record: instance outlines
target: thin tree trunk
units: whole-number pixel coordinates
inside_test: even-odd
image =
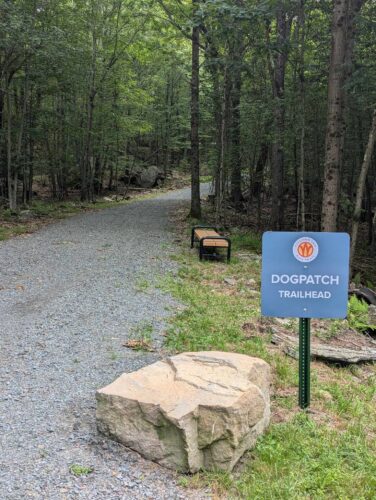
[[[17,180],[18,180],[16,168],[14,166],[12,160],[12,105],[10,92],[10,88],[11,87],[7,86],[6,91],[7,113],[7,175],[8,193],[9,207],[11,211],[15,211],[17,208]]]
[[[264,171],[265,167],[267,163],[269,151],[269,145],[267,142],[263,142],[261,145],[260,153],[257,161],[253,180],[251,188],[251,192],[250,195],[257,197],[261,196]]]
[[[216,136],[215,175],[214,181],[215,187],[215,197],[216,219],[216,223],[219,224],[222,208],[222,183],[223,179],[222,142],[222,105],[220,93],[219,76],[219,71],[217,67],[213,67],[211,72],[213,80],[213,101],[215,118],[216,132]]]
[[[24,87],[22,108],[20,116],[20,120],[17,145],[15,167],[15,174],[14,178],[16,186],[16,197],[17,195],[17,177],[18,177],[17,173],[20,169],[22,148],[23,138],[24,136],[25,120],[27,108],[28,92],[28,66],[26,66]],[[25,162],[23,162],[22,170],[23,176],[23,186],[25,186]],[[23,188],[23,202],[26,202],[26,192]]]
[[[358,181],[355,205],[353,219],[351,246],[351,262],[353,263],[356,248],[359,225],[359,220],[360,220],[363,197],[366,180],[374,148],[376,137],[376,110],[375,108],[373,115],[372,123],[369,135],[368,143],[366,149]]]
[[[199,127],[199,87],[200,83],[199,74],[199,54],[200,32],[200,27],[195,24],[192,29],[192,67],[191,90],[191,210],[190,215],[197,219],[201,219],[200,185],[200,180]],[[194,18],[199,5],[199,0],[192,0],[192,2],[194,13]]]
[[[351,68],[345,65],[351,66],[353,48],[355,23],[354,17],[359,11],[364,0],[336,0],[333,4],[331,53],[329,70],[328,89],[328,103],[324,177],[321,227],[323,231],[336,231],[337,224],[340,184],[340,177],[343,161],[343,157],[345,126],[344,114],[345,110],[345,92],[344,85],[351,72]]]
[[[271,178],[272,186],[272,202],[271,223],[272,229],[277,230],[283,229],[284,223],[284,146],[285,124],[285,105],[284,101],[285,79],[285,72],[288,52],[287,45],[289,38],[291,26],[291,20],[288,19],[285,7],[282,2],[279,2],[277,10],[277,38],[278,52],[273,63],[274,69],[272,76],[274,103],[274,130],[275,134],[273,142],[272,153]]]
[[[93,146],[92,141],[94,117],[95,100],[97,92],[96,84],[97,66],[97,61],[98,41],[96,32],[94,26],[91,34],[92,40],[91,72],[88,100],[86,134],[86,140],[84,157],[82,166],[81,183],[81,201],[93,201],[93,187],[92,183],[93,179]]]
[[[224,80],[223,99],[221,105],[221,118],[219,130],[220,136],[220,158],[218,176],[218,183],[217,187],[218,193],[216,199],[216,223],[218,224],[222,218],[224,220],[224,208],[225,180],[225,151],[226,143],[225,145],[226,125],[226,99],[225,95],[226,91],[226,87],[227,69],[225,71]]]
[[[4,182],[0,182],[0,196],[6,198],[5,186],[6,188],[7,166],[5,161],[6,155],[6,146],[3,141],[0,141],[0,180],[3,174]],[[5,94],[2,88],[3,82],[0,78],[0,137],[2,137],[5,132],[4,108],[5,102]]]
[[[298,200],[297,223],[297,228],[301,228],[304,232],[306,228],[305,188],[305,168],[304,170],[305,162],[305,80],[304,69],[305,59],[304,55],[305,49],[305,0],[300,0],[300,10],[298,19],[300,30],[300,66],[299,70],[300,90],[301,118],[300,150],[300,159],[298,177]]]
[[[233,85],[232,90],[232,113],[231,136],[231,155],[230,159],[231,163],[231,196],[236,208],[239,208],[242,201],[241,180],[241,167],[240,144],[240,108],[241,86],[241,71],[239,66],[234,71]],[[239,60],[234,64],[240,65]]]

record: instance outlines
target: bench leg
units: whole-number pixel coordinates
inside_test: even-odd
[[[195,247],[194,246],[194,238],[195,240],[194,235],[194,231],[196,230],[192,229],[191,236],[191,248]]]
[[[227,262],[230,262],[231,258],[231,242],[229,242],[229,244],[227,252]]]

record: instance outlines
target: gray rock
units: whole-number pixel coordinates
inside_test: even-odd
[[[19,218],[20,221],[26,221],[30,220],[34,218],[34,215],[31,210],[27,209],[28,210],[24,210],[20,211]]]
[[[138,182],[140,187],[146,188],[150,188],[154,187],[157,183],[157,181],[160,177],[160,172],[157,166],[151,166],[147,168],[142,170],[140,174]]]
[[[108,386],[97,391],[97,424],[100,431],[135,450],[145,457],[173,470],[194,473],[202,469],[231,471],[243,454],[254,447],[257,437],[264,432],[269,423],[270,415],[270,366],[260,359],[234,353],[216,352],[198,352],[181,354],[156,363],[130,374],[124,374]]]

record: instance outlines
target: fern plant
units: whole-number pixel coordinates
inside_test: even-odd
[[[370,328],[375,327],[375,325],[369,325],[368,309],[369,307],[367,303],[353,295],[349,298],[348,317],[348,322],[350,327],[354,329],[362,332]]]

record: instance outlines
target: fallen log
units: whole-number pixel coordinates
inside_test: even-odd
[[[345,347],[331,346],[330,345],[317,342],[312,342],[311,347],[311,356],[315,358],[344,363],[356,363],[370,361],[376,361],[376,349],[360,347],[357,349],[353,349]],[[281,346],[284,352],[297,360],[299,356],[298,338],[296,337],[285,334],[273,329],[271,342],[276,345]]]

